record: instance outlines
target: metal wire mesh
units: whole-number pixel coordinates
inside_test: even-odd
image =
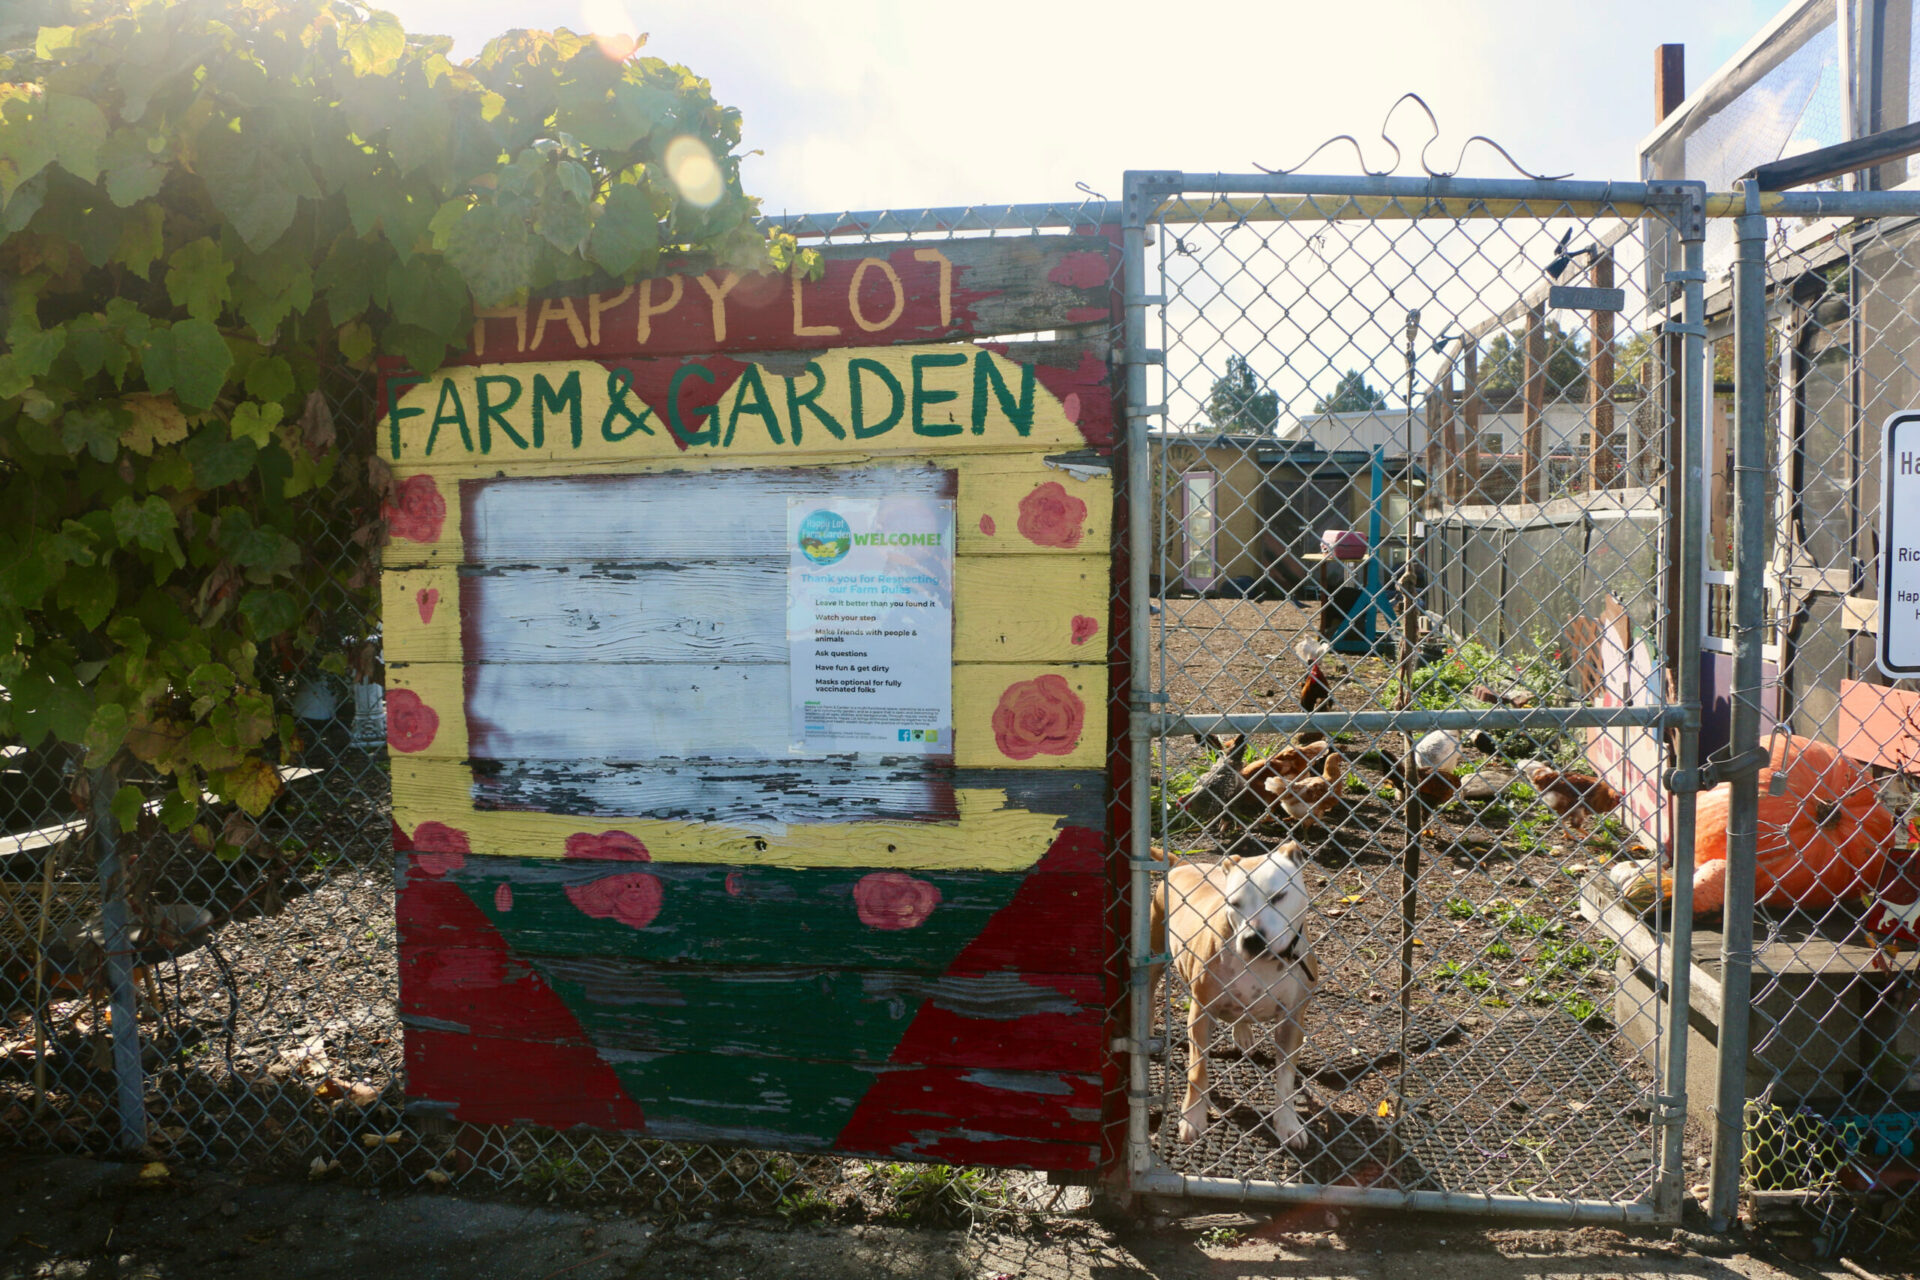
[[[1767,344],[1771,471],[1763,716],[1775,767],[1762,775],[1744,1179],[1759,1212],[1792,1202],[1831,1252],[1912,1251],[1920,1230],[1920,997],[1911,924],[1918,872],[1912,682],[1890,682],[1874,668],[1880,577],[1881,427],[1890,414],[1916,404],[1915,307],[1920,291],[1920,241],[1910,220],[1834,224],[1770,223]]]
[[[1227,1194],[1265,1184],[1626,1206],[1653,1202],[1663,1128],[1657,1077],[1668,1010],[1641,970],[1660,966],[1663,925],[1607,916],[1606,869],[1667,840],[1658,730],[1577,728],[1576,708],[1629,702],[1655,715],[1674,700],[1656,654],[1676,654],[1671,569],[1676,501],[1666,473],[1680,376],[1674,346],[1654,330],[1671,316],[1665,220],[1637,209],[1574,209],[1544,195],[1497,217],[1410,201],[1307,195],[1226,200],[1192,192],[1167,199],[1149,227],[1146,351],[1158,367],[1146,398],[1165,414],[1152,434],[1154,666],[1165,701],[1153,758],[1155,840],[1171,866],[1157,878],[1152,960],[1169,971],[1139,1039],[1153,1046],[1150,1183]]]
[[[454,1123],[407,1109],[407,1022],[399,980],[387,751],[381,701],[378,505],[366,506],[378,393],[374,377],[344,372],[325,388],[345,453],[338,489],[315,500],[308,544],[328,573],[305,604],[323,662],[281,674],[276,700],[302,727],[287,751],[286,791],[257,825],[223,806],[206,806],[199,833],[169,834],[150,818],[116,843],[126,865],[136,953],[144,1123],[150,1153],[251,1170],[442,1184],[506,1185],[551,1195],[619,1197],[682,1212],[704,1207],[758,1208],[801,1218],[843,1213],[946,1225],[1000,1212],[1049,1212],[1084,1206],[1088,1193],[1033,1172],[818,1157],[659,1141],[623,1134]],[[0,1141],[98,1152],[123,1148],[105,1002],[97,867],[76,760],[58,750],[7,746],[0,801],[0,969]],[[811,243],[1101,230],[1108,207],[1098,202],[776,219]],[[1109,961],[1118,975],[1125,960],[1118,940]]]

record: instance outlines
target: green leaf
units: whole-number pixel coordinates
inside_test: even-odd
[[[111,812],[121,832],[132,832],[136,826],[144,806],[144,796],[136,786],[125,784],[117,790],[110,803]],[[99,761],[103,764],[108,755],[102,755]]]
[[[38,29],[35,45],[35,55],[39,60],[52,61],[55,54],[74,45],[76,29],[73,25],[65,26],[43,26]]]
[[[291,365],[283,356],[268,354],[255,359],[248,367],[245,378],[245,385],[248,395],[263,401],[283,401],[294,393],[296,384]]]
[[[169,267],[165,280],[168,295],[175,304],[186,308],[191,317],[210,322],[218,319],[224,304],[231,296],[229,280],[235,265],[223,256],[213,239],[203,237],[179,247],[168,259]]]
[[[104,170],[104,184],[112,202],[124,210],[159,193],[167,174],[167,167],[158,160],[148,145],[148,136],[138,128],[121,128],[110,134],[100,149],[100,160]]]
[[[171,325],[172,386],[186,408],[201,410],[210,407],[221,391],[233,362],[232,354],[218,329],[211,323],[202,319],[191,319]]]
[[[87,182],[93,182],[101,172],[99,153],[109,128],[106,116],[94,102],[87,98],[64,94],[48,94],[45,109],[53,147],[53,159],[69,172]]]
[[[247,592],[240,602],[239,611],[250,622],[255,638],[262,640],[294,628],[299,623],[300,613],[291,595],[279,589],[255,589]]]
[[[371,304],[384,306],[387,301],[386,253],[381,247],[350,236],[342,236],[332,247],[326,259],[314,273],[313,286],[325,296],[333,323],[338,326],[357,317]]]
[[[230,538],[223,532],[222,541],[237,565],[270,573],[284,573],[300,562],[301,554],[300,544],[270,528],[254,527],[238,531]]]
[[[159,205],[149,204],[135,209],[122,221],[120,239],[113,259],[123,263],[134,276],[144,279],[148,278],[153,262],[160,257],[164,249],[165,212]]]
[[[449,339],[464,328],[468,302],[467,285],[459,273],[444,258],[431,255],[416,255],[391,273],[390,293],[394,319]]]
[[[659,226],[645,191],[637,185],[625,184],[616,187],[600,210],[588,250],[589,256],[612,275],[621,276],[639,267],[650,266],[659,244]]]
[[[393,15],[376,9],[367,21],[350,30],[342,44],[355,74],[361,76],[389,74],[406,49],[405,31]]]
[[[178,524],[171,507],[165,499],[157,495],[151,495],[138,503],[131,497],[121,497],[112,507],[113,526],[123,546],[139,545],[150,550],[163,550]]]
[[[241,479],[253,471],[258,452],[257,446],[247,437],[222,439],[217,428],[210,427],[197,432],[185,445],[184,451],[193,468],[194,483],[201,489],[213,489]]]
[[[168,831],[176,834],[187,829],[198,816],[200,806],[197,800],[188,800],[170,791],[162,800],[159,814],[162,824]]]
[[[112,462],[117,455],[122,428],[121,423],[122,413],[117,413],[112,402],[98,401],[70,410],[62,416],[60,424],[62,442],[68,454],[75,455],[84,447],[102,462]]]
[[[261,339],[271,341],[288,315],[296,311],[305,312],[312,302],[314,294],[314,278],[309,262],[293,253],[250,256],[233,285],[234,308]]]
[[[319,191],[298,151],[247,133],[237,133],[221,124],[204,127],[199,136],[199,171],[213,204],[249,248],[262,253],[276,243],[293,221],[301,197],[318,197]]]
[[[85,629],[91,631],[100,627],[111,611],[117,596],[117,582],[114,574],[108,566],[98,565],[91,568],[72,568],[62,580],[56,592],[56,599],[61,606],[74,612]]]
[[[371,328],[363,322],[353,321],[341,326],[337,338],[341,354],[350,362],[357,363],[366,359],[373,351],[373,336]]]
[[[530,286],[534,257],[534,243],[523,220],[508,214],[496,205],[482,203],[467,211],[450,236],[445,256],[465,278],[476,304],[483,307],[505,303]]]
[[[278,402],[259,403],[247,400],[236,407],[230,421],[230,432],[234,439],[248,439],[258,448],[264,448],[271,440],[273,429],[283,418],[283,409]]]
[[[87,728],[85,745],[89,754],[88,765],[96,767],[105,764],[124,742],[128,721],[127,707],[116,702],[105,702],[96,709]]]

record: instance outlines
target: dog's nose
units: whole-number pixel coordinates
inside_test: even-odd
[[[1267,951],[1267,940],[1259,932],[1250,931],[1241,935],[1239,941],[1240,947],[1247,956],[1257,956]]]

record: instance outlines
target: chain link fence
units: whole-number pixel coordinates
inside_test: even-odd
[[[1807,1232],[1826,1253],[1911,1255],[1920,1237],[1920,986],[1916,981],[1916,898],[1920,898],[1920,829],[1916,829],[1917,696],[1912,681],[1889,681],[1874,665],[1881,582],[1882,424],[1920,401],[1915,302],[1920,286],[1920,231],[1910,217],[1869,220],[1776,219],[1766,223],[1765,311],[1767,509],[1762,622],[1762,744],[1772,757],[1760,780],[1743,1173],[1751,1213],[1778,1226]],[[1723,416],[1735,407],[1717,396]]]
[[[1875,675],[1879,422],[1915,402],[1913,218],[1779,218],[1768,227],[1765,346],[1768,536],[1762,552],[1736,564],[1735,324],[1725,271],[1701,272],[1699,202],[1649,188],[1488,184],[1485,198],[1378,180],[1244,180],[1223,190],[1146,174],[1149,202],[841,214],[782,222],[813,243],[1068,233],[1130,237],[1129,332],[1106,320],[1143,451],[1117,454],[1116,576],[1143,617],[1134,701],[1115,695],[1108,761],[1119,788],[1112,830],[1147,829],[1132,899],[1114,904],[1110,973],[1133,993],[1130,1070],[1109,1098],[1135,1191],[1490,1209],[1553,1216],[1670,1219],[1708,1161],[1716,1049],[1748,1032],[1723,1006],[1741,938],[1691,937],[1693,795],[1669,785],[1709,748],[1771,747],[1776,768],[1762,772],[1748,1070],[1730,1094],[1750,1208],[1814,1223],[1834,1250],[1910,1248],[1915,1197],[1915,962],[1884,910],[1914,866],[1912,685]],[[172,836],[150,818],[121,839],[140,1070],[115,1062],[106,924],[87,776],[59,751],[10,744],[0,777],[0,1138],[76,1151],[121,1149],[133,1122],[149,1153],[257,1170],[623,1198],[677,1212],[722,1206],[933,1221],[1078,1207],[1087,1196],[1033,1173],[691,1146],[615,1134],[459,1124],[407,1111],[386,757],[379,721],[378,516],[366,476],[343,476],[313,511],[310,548],[326,570],[307,604],[323,663],[281,673],[280,704],[299,720],[281,798],[258,824],[209,803],[196,830]],[[1827,822],[1849,815],[1893,852],[1819,893],[1772,876],[1769,850],[1819,848]],[[375,380],[346,373],[326,389],[349,459],[369,456]],[[1763,576],[1764,682],[1740,688],[1740,569]],[[1317,980],[1268,1006],[1240,978],[1268,962]],[[1761,700],[1769,739],[1730,742],[1742,696]],[[1793,803],[1810,768],[1824,792],[1807,832]],[[1692,432],[1704,445],[1700,491],[1678,484]],[[1296,889],[1251,941],[1245,922]],[[1698,702],[1707,737],[1693,742],[1684,709]],[[1231,861],[1281,851],[1289,870]]]
[[[1061,1212],[1086,1206],[1090,1194],[1035,1172],[822,1157],[665,1142],[616,1133],[462,1124],[407,1108],[407,1013],[399,980],[388,762],[381,699],[378,478],[373,436],[382,408],[375,376],[344,371],[325,388],[344,454],[339,481],[313,503],[308,549],[321,569],[306,606],[321,662],[281,673],[277,703],[300,724],[299,741],[284,744],[286,789],[259,823],[209,802],[194,831],[170,835],[150,814],[112,845],[123,870],[140,1055],[131,1116],[115,1102],[127,1063],[116,1069],[100,856],[88,820],[87,775],[56,749],[7,745],[0,816],[0,1141],[75,1151],[114,1152],[133,1144],[152,1157],[211,1162],[229,1169],[621,1199],[675,1213],[720,1208],[950,1224],[992,1214]],[[1078,205],[856,212],[778,220],[809,244],[1103,232],[1108,205],[1098,199]]]
[[[1152,688],[1164,697],[1152,757],[1155,914],[1141,956],[1168,971],[1136,1036],[1148,1049],[1148,1167],[1135,1183],[1174,1191],[1629,1217],[1653,1213],[1680,1134],[1662,1079],[1674,1010],[1657,983],[1671,929],[1659,915],[1627,934],[1582,895],[1612,863],[1668,841],[1661,732],[1679,698],[1654,655],[1689,653],[1674,602],[1682,498],[1667,468],[1680,405],[1681,349],[1657,330],[1682,319],[1672,210],[1509,182],[1503,198],[1436,199],[1423,184],[1314,185],[1313,179],[1186,187],[1173,176],[1145,229],[1141,348],[1155,365],[1141,399],[1153,409]]]

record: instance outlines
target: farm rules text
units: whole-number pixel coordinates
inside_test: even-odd
[[[953,501],[915,495],[882,498],[792,497],[788,500],[788,638],[793,754],[952,755]]]

